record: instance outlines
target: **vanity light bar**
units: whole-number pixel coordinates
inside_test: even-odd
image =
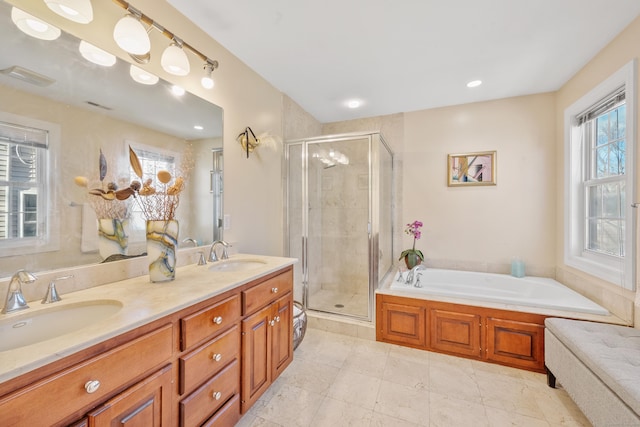
[[[217,69],[219,65],[218,61],[210,59],[205,55],[187,43],[181,38],[167,29],[163,26],[156,22],[148,16],[144,14],[139,10],[130,5],[129,3],[123,0],[113,0],[116,4],[131,13],[139,17],[140,21],[159,31],[171,41],[180,40],[183,49],[187,49],[197,56],[200,59],[209,67],[213,70]]]

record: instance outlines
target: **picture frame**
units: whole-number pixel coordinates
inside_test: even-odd
[[[483,151],[481,152],[476,152],[456,154],[449,154],[448,157],[447,169],[448,173],[448,186],[452,187],[463,186],[488,186],[497,184],[496,175],[496,171],[497,151]]]

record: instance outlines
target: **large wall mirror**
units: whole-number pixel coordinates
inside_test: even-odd
[[[175,95],[170,84],[160,79],[154,86],[137,83],[130,77],[130,66],[134,61],[123,60],[121,51],[115,64],[107,67],[94,64],[83,58],[79,50],[80,39],[66,32],[63,24],[60,36],[54,40],[39,40],[20,31],[11,19],[12,4],[0,1],[0,123],[23,122],[36,128],[52,126],[51,150],[55,150],[54,160],[46,178],[46,186],[39,192],[45,194],[50,203],[52,221],[48,230],[54,242],[51,246],[35,253],[28,248],[14,250],[9,246],[2,246],[9,238],[0,238],[0,277],[8,277],[21,267],[34,272],[102,262],[102,258],[91,241],[91,235],[97,233],[96,219],[90,220],[87,189],[74,185],[74,176],[85,176],[94,180],[99,174],[99,153],[103,152],[113,179],[126,180],[130,171],[128,146],[149,148],[153,151],[184,154],[187,146],[191,147],[192,165],[190,176],[182,196],[176,217],[180,222],[180,241],[189,238],[204,246],[221,237],[220,221],[216,217],[222,213],[222,135],[223,113],[221,108],[193,94]],[[131,256],[145,251],[144,242],[133,237],[129,250]],[[27,220],[23,209],[20,224],[25,231]],[[35,3],[25,0],[12,0],[15,5]],[[17,159],[28,165],[18,147]],[[53,80],[48,84],[37,80],[41,77]],[[24,197],[22,203],[28,207],[29,197]],[[103,6],[118,9],[118,5],[110,4]],[[94,14],[101,13],[94,6]],[[124,10],[113,12],[123,15]],[[29,246],[41,244],[33,241]]]

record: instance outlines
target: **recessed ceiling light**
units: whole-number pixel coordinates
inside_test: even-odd
[[[348,108],[354,109],[360,107],[362,104],[363,103],[359,100],[348,100],[346,104]]]
[[[482,83],[482,81],[480,80],[474,80],[469,82],[468,81],[467,86],[468,88],[472,88],[480,86]]]
[[[203,126],[199,125],[194,125],[194,129],[197,130],[203,130]]]

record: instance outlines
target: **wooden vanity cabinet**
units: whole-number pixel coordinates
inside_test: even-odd
[[[382,294],[377,294],[376,299],[377,310],[376,321],[376,340],[455,355],[544,373],[544,315],[442,302]]]
[[[170,363],[173,350],[173,326],[169,324],[97,356],[88,359],[54,374],[38,380],[32,384],[0,398],[0,418],[3,426],[24,425],[65,425],[79,418],[115,394],[124,393],[122,396],[137,390],[137,386],[123,392],[133,382],[159,367]],[[166,395],[154,405],[170,402],[163,410],[171,411],[169,388],[165,388],[163,382],[162,391]],[[152,375],[146,378],[150,381],[156,379]],[[137,384],[145,383],[144,379]]]
[[[247,310],[258,310],[244,319],[242,323],[242,389],[241,412],[245,413],[290,363],[293,359],[293,324],[292,311],[293,307],[292,286],[292,272],[291,270],[266,281],[262,284],[243,292],[243,307]]]
[[[189,351],[179,357],[179,392],[181,396],[179,404],[179,421],[181,427],[199,426],[205,422],[230,400],[239,396],[240,390],[240,323],[241,315],[240,294],[236,293],[181,319],[181,349]],[[235,415],[238,420],[240,416],[239,411]],[[229,419],[233,418],[229,412]]]
[[[289,266],[135,329],[25,374],[0,385],[0,426],[67,426],[82,427],[109,426],[196,426],[225,427],[235,425],[246,410],[289,364],[293,357],[292,289],[293,285],[293,268]]]

